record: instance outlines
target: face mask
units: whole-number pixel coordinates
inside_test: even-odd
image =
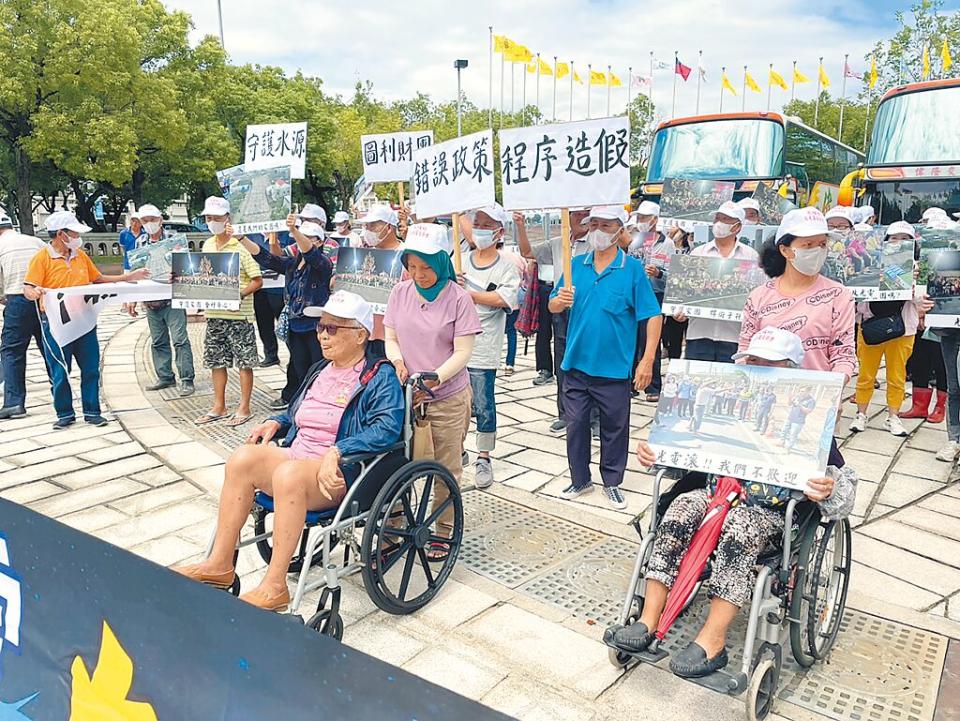
[[[208,224],[208,229],[215,235],[220,235],[225,231],[226,227],[226,222],[222,221],[209,221]]]
[[[828,252],[827,248],[810,248],[808,249],[799,249],[795,250],[795,256],[790,262],[798,272],[808,276],[814,276],[818,274],[823,266],[827,257]]]
[[[733,225],[717,221],[713,224],[712,231],[715,238],[726,238],[733,235]]]
[[[377,247],[383,240],[379,234],[368,229],[364,229],[363,234],[363,243],[368,247]]]
[[[832,230],[831,232],[836,233],[841,239],[845,240],[849,237],[851,233],[851,229],[847,228],[843,229]]]
[[[322,227],[316,223],[306,221],[301,224],[299,231],[304,235],[314,239],[318,238],[322,239],[324,234]]]
[[[639,232],[644,233],[650,232],[655,228],[655,223],[652,219],[643,223],[638,223],[637,228]]]
[[[475,229],[473,231],[473,239],[477,249],[479,250],[483,250],[493,245],[496,241],[496,235],[497,231],[481,229]]]
[[[71,250],[77,250],[81,247],[82,241],[82,237],[73,238],[67,235],[66,246]]]
[[[144,224],[144,228],[148,234],[153,235],[157,234],[160,230],[162,226],[162,222],[150,222]]]
[[[611,246],[617,233],[607,233],[598,229],[587,232],[587,238],[588,240],[595,251],[602,252]]]
[[[745,219],[742,224],[744,227],[757,225],[758,224],[754,221],[747,219]]]

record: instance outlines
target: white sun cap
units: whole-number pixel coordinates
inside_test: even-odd
[[[606,206],[596,206],[591,209],[589,214],[586,220],[616,220],[620,221],[622,225],[626,225],[627,217],[627,213],[623,206],[617,205],[608,205]]]
[[[433,223],[416,223],[409,227],[404,242],[403,251],[414,251],[428,255],[432,255],[441,252],[450,253],[452,249],[447,228],[441,225]]]
[[[745,211],[743,207],[731,201],[725,201],[715,212],[715,214],[722,214],[734,218],[742,223],[745,219]]]
[[[749,357],[755,357],[770,361],[779,361],[788,360],[798,366],[802,363],[804,356],[802,341],[796,334],[781,328],[773,326],[768,326],[758,331],[752,336],[748,347],[745,351],[734,354],[731,359],[737,360]]]
[[[304,308],[303,313],[309,317],[319,317],[324,313],[340,318],[357,321],[369,333],[373,333],[374,317],[372,308],[368,302],[359,295],[351,292],[340,290],[330,295],[326,304],[322,307],[312,306]]]
[[[68,230],[82,234],[90,231],[93,229],[78,220],[73,212],[67,211],[59,211],[52,214],[46,219],[45,226],[47,231],[55,232],[61,230]]]
[[[144,217],[158,217],[162,219],[162,212],[154,205],[150,204],[146,204],[141,206],[137,212],[138,217],[142,219]]]
[[[349,222],[350,218],[349,214],[344,211],[337,211],[334,215],[333,220],[333,224],[337,225]]]
[[[924,211],[921,217],[922,220],[929,220],[936,217],[947,217],[947,212],[943,209],[939,207],[930,207]]]
[[[859,213],[858,209],[851,208],[847,206],[842,206],[838,205],[831,208],[824,214],[825,221],[834,218],[840,218],[848,221],[852,225],[859,222]]]
[[[778,243],[784,236],[789,235],[796,237],[807,237],[824,234],[835,238],[836,234],[829,231],[823,214],[818,208],[812,207],[793,209],[784,215],[776,232],[776,239]]]
[[[361,224],[367,224],[375,222],[383,222],[395,227],[398,225],[398,214],[389,205],[383,204],[379,204],[371,207],[367,214],[357,220]]]
[[[230,214],[230,204],[228,200],[222,197],[216,196],[210,196],[205,201],[201,216],[222,216]]]
[[[495,203],[492,205],[480,208],[475,211],[471,214],[474,222],[477,214],[482,212],[492,220],[499,223],[502,227],[506,227],[510,220],[510,216],[499,203]]]
[[[876,215],[876,211],[872,206],[868,205],[858,207],[860,222],[866,222],[867,219]]]
[[[327,222],[327,216],[325,210],[319,205],[307,203],[303,207],[299,213],[299,218],[303,220],[309,219],[318,220],[321,224],[325,226]]]
[[[654,216],[659,217],[660,213],[660,205],[652,201],[646,200],[639,204],[635,212],[636,215]]]
[[[916,240],[918,236],[914,227],[910,224],[904,221],[896,221],[889,226],[886,231],[886,235],[889,236],[896,234],[908,234],[912,239]]]
[[[4,208],[0,205],[0,226],[8,225],[12,226],[12,218]]]
[[[737,202],[737,204],[746,211],[747,209],[751,209],[759,213],[760,211],[760,206],[758,202],[755,198],[751,197],[746,197]]]

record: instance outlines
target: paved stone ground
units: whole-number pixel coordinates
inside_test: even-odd
[[[627,521],[646,510],[653,478],[630,459],[625,486],[629,507],[625,514],[605,508],[598,492],[574,504],[556,498],[567,480],[563,438],[545,432],[555,413],[553,387],[533,388],[532,350],[513,377],[499,379],[500,437],[494,467],[499,482],[489,492],[467,491],[468,524],[463,559],[438,599],[414,616],[398,618],[377,611],[355,578],[344,588],[345,643],[523,719],[741,718],[742,703],[679,680],[661,668],[643,667],[622,672],[609,665],[599,635],[620,600],[637,538]],[[855,560],[848,619],[830,664],[804,676],[785,669],[784,690],[775,711],[786,718],[958,719],[956,639],[960,639],[960,496],[955,469],[932,458],[945,436],[943,427],[907,420],[910,437],[896,440],[881,430],[881,405],[872,408],[871,430],[850,438],[847,428],[853,407],[847,404],[839,431],[845,456],[862,477],[856,509]],[[100,321],[105,409],[117,422],[101,429],[80,425],[58,433],[49,428],[54,417],[42,361],[32,351],[28,372],[28,417],[0,424],[0,494],[164,565],[199,557],[212,528],[225,457],[243,433],[208,427],[201,432],[190,423],[209,400],[204,384],[192,401],[168,400],[140,389],[150,381],[146,324],[109,311]],[[278,368],[258,370],[254,402],[258,416],[284,379]],[[239,571],[247,588],[263,570],[262,562],[253,550],[240,556]],[[654,408],[635,402],[632,435],[642,439]],[[312,614],[316,596],[304,603],[304,615]],[[198,343],[204,326],[195,324],[190,331]],[[522,533],[508,519],[521,518]]]

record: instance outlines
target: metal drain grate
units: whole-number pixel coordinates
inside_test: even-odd
[[[520,518],[530,511],[517,504],[502,500],[488,493],[474,490],[463,493],[465,535],[471,535],[491,525]]]

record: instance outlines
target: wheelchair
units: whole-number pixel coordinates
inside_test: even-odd
[[[432,460],[412,460],[413,430],[417,412],[413,403],[414,391],[427,390],[422,382],[436,378],[436,374],[424,373],[411,377],[404,386],[405,404],[402,440],[380,453],[345,455],[339,461],[347,482],[347,493],[338,507],[322,511],[308,511],[298,549],[287,570],[298,577],[289,612],[295,616],[306,594],[322,588],[315,614],[305,624],[320,633],[342,640],[343,622],[340,612],[341,580],[360,572],[366,592],[377,607],[394,615],[410,614],[425,606],[439,591],[453,570],[461,547],[463,528],[463,502],[457,481],[446,467]],[[272,555],[272,526],[269,518],[274,509],[273,497],[257,491],[251,511],[254,535],[240,538],[234,555],[235,563],[241,547],[255,545],[263,561],[269,565]],[[431,528],[450,507],[453,512],[453,527],[450,539],[436,534]],[[436,542],[447,544],[448,553],[441,561],[428,558],[428,545]],[[240,593],[239,575],[228,591],[236,596]],[[309,579],[311,567],[321,568],[321,578]],[[337,546],[343,547],[342,561],[333,557]],[[207,556],[212,552],[215,531],[207,548]]]
[[[784,647],[789,643],[791,654],[800,667],[807,668],[827,657],[835,643],[844,613],[851,569],[851,528],[847,520],[827,521],[822,518],[817,505],[798,492],[793,492],[786,505],[784,534],[778,546],[762,553],[758,560],[758,571],[747,616],[747,626],[740,669],[726,667],[704,677],[688,679],[716,692],[735,696],[744,694],[747,718],[753,721],[764,719],[772,709],[783,664]],[[657,639],[643,652],[631,653],[616,647],[613,637],[617,630],[638,620],[643,607],[646,575],[658,526],[671,502],[679,495],[705,486],[706,474],[695,472],[684,473],[661,497],[661,483],[671,469],[661,469],[655,477],[648,533],[644,534],[638,517],[633,523],[642,539],[618,622],[606,630],[603,637],[612,665],[621,668],[640,663],[657,664],[669,655]],[[685,605],[681,617],[688,612],[710,572],[709,562]]]

